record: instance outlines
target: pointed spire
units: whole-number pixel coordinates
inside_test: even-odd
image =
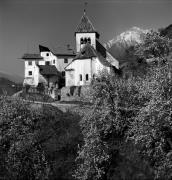
[[[85,2],[84,5],[84,17],[86,15],[86,11],[87,5],[89,3]]]

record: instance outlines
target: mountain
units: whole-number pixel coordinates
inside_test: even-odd
[[[2,71],[0,71],[0,95],[4,94],[4,93],[8,95],[12,95],[17,92],[21,90],[22,86],[23,78],[17,75],[12,74],[8,74]]]
[[[105,44],[105,46],[108,50],[120,63],[121,64],[125,63],[131,59],[132,59],[130,52],[133,50],[132,47],[137,44],[142,42],[145,35],[148,31],[149,30],[144,30],[137,27],[132,27],[132,28],[122,33],[118,36],[109,41]],[[131,57],[129,57],[130,55]]]
[[[19,84],[23,83],[23,80],[24,78],[20,76],[15,74],[7,73],[3,71],[0,70],[0,78],[4,78],[17,84],[19,83]]]

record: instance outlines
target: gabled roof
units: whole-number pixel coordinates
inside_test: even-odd
[[[77,55],[76,54],[72,54],[62,53],[64,54],[57,53],[59,54],[54,54],[56,57],[61,58],[73,58]]]
[[[106,57],[106,53],[107,51],[105,47],[97,40],[96,41],[96,49],[105,59]]]
[[[88,59],[93,57],[97,57],[97,55],[96,51],[93,46],[92,46],[88,43],[87,43],[76,56],[74,59],[74,60],[79,59]]]
[[[22,58],[22,59],[27,60],[43,60],[43,58],[39,55],[41,54],[31,54],[27,53],[23,55]]]
[[[39,69],[40,69],[40,73],[43,75],[62,75],[60,73],[54,65],[38,65]]]
[[[50,52],[49,48],[45,47],[46,46],[39,45],[39,51],[42,52]]]

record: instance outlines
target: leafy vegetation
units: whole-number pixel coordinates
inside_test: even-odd
[[[0,179],[50,179],[70,180],[74,179],[85,180],[119,180],[130,179],[134,180],[157,179],[172,179],[172,91],[171,64],[169,60],[170,42],[168,38],[162,36],[157,32],[151,31],[146,35],[143,43],[127,50],[128,57],[137,63],[130,66],[132,73],[126,78],[102,72],[99,77],[92,82],[90,94],[88,98],[90,102],[86,107],[76,109],[81,116],[77,114],[69,112],[64,113],[54,107],[46,105],[35,105],[17,100],[11,101],[5,98],[0,101]],[[147,58],[152,58],[156,63],[150,66],[146,62]],[[141,76],[138,72],[144,67],[146,70]],[[140,67],[140,70],[135,71],[133,67]],[[42,91],[41,85],[38,89]],[[143,62],[144,66],[141,66]]]
[[[47,105],[35,106],[31,104],[19,101],[10,101],[5,98],[0,101],[0,179],[47,179],[72,179],[71,172],[76,165],[75,162],[77,147],[82,141],[82,137],[79,130],[78,121],[81,118],[77,115],[69,113],[64,114],[56,108]]]
[[[93,104],[90,109],[80,123],[84,139],[84,145],[79,149],[77,159],[78,163],[78,167],[75,172],[75,177],[81,180],[104,179],[111,180],[115,179],[119,180],[126,179],[172,179],[172,174],[171,172],[172,160],[171,154],[172,150],[172,136],[171,101],[172,93],[171,66],[169,62],[163,59],[167,59],[169,47],[169,40],[152,31],[146,35],[145,40],[142,44],[136,47],[136,55],[144,59],[149,58],[158,58],[158,65],[148,66],[148,70],[147,73],[141,76],[130,76],[129,78],[125,79],[111,75],[107,73],[102,73],[98,79],[93,83],[92,90],[92,100]]]

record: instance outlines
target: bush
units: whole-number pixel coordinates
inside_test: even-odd
[[[32,179],[68,179],[73,180],[72,173],[73,169],[76,168],[75,157],[76,159],[78,144],[82,143],[82,137],[78,123],[80,116],[73,114],[69,112],[65,113],[50,105],[43,105],[37,107],[30,103],[23,102],[19,100],[13,100],[13,101],[3,98],[0,102],[0,172],[0,179],[19,179],[23,180]]]
[[[84,145],[79,149],[77,158],[78,166],[74,176],[78,179],[83,180],[94,179],[105,179],[109,180],[114,179],[168,179],[172,178],[171,168],[172,164],[171,158],[172,146],[172,126],[171,111],[172,101],[171,103],[172,91],[171,68],[167,63],[163,66],[154,67],[143,77],[131,77],[127,80],[111,76],[110,74],[102,73],[98,81],[95,81],[92,87],[92,100],[93,104],[90,108],[90,112],[85,115],[80,124],[84,138]]]

